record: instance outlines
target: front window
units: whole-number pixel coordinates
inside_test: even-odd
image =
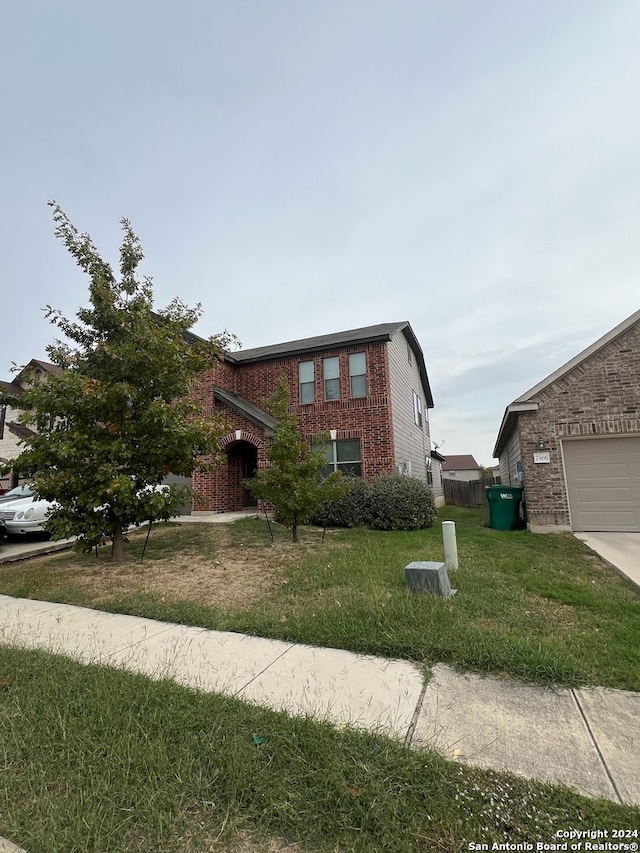
[[[366,397],[366,357],[364,353],[349,354],[350,394],[352,398],[357,397]]]
[[[324,446],[327,460],[327,466],[320,471],[323,476],[327,476],[335,471],[341,471],[344,476],[362,476],[361,454],[360,443],[360,439],[344,439],[330,442]]]
[[[339,362],[338,357],[323,359],[324,372],[325,400],[340,400],[340,385]]]
[[[314,361],[308,361],[299,363],[299,396],[301,404],[313,403],[315,399],[314,386]]]

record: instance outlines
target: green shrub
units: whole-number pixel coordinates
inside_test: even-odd
[[[368,483],[356,477],[351,481],[349,489],[342,498],[325,502],[313,516],[311,522],[320,526],[335,527],[350,527],[365,526],[373,529],[386,530],[406,530],[421,529],[431,526],[436,514],[435,505],[431,488],[415,478],[397,475],[380,475]]]
[[[345,478],[346,491],[340,498],[325,501],[310,519],[313,524],[325,527],[339,527],[352,528],[366,525],[366,512],[368,485],[365,481],[358,477]]]
[[[366,525],[372,529],[387,530],[410,530],[427,528],[433,523],[436,513],[432,491],[428,486],[416,478],[398,475],[380,475],[370,482],[367,496]]]

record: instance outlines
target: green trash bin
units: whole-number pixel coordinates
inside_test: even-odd
[[[519,526],[519,509],[522,498],[523,489],[519,487],[496,485],[486,488],[486,494],[489,506],[490,522],[490,527],[495,530],[512,530]]]

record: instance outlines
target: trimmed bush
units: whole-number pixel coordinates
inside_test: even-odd
[[[341,499],[325,502],[310,520],[317,525],[331,527],[348,527],[365,526],[373,529],[386,530],[411,530],[428,528],[433,522],[436,512],[432,491],[428,486],[415,478],[397,475],[380,475],[368,483],[356,477],[351,481],[349,490]]]
[[[345,478],[346,491],[340,498],[325,501],[310,519],[311,523],[325,527],[341,527],[350,528],[362,526],[366,526],[366,513],[368,485],[365,481],[358,477]]]
[[[366,525],[372,529],[389,530],[410,530],[427,528],[433,523],[436,513],[432,491],[428,486],[416,478],[397,475],[380,475],[370,482],[367,498]]]

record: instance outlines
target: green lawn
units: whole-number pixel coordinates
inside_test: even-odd
[[[413,660],[427,666],[439,661],[469,670],[504,673],[527,680],[562,685],[593,684],[640,691],[640,590],[629,581],[621,578],[571,535],[535,535],[524,532],[496,532],[485,526],[485,511],[446,507],[430,530],[417,532],[333,531],[321,542],[321,531],[304,529],[301,547],[288,543],[286,530],[276,527],[273,544],[265,521],[248,519],[222,528],[218,525],[173,525],[154,531],[142,566],[169,565],[172,573],[185,579],[179,594],[149,589],[142,576],[138,587],[122,592],[117,581],[89,586],[83,583],[97,566],[109,577],[105,558],[97,561],[66,554],[44,563],[36,561],[0,568],[0,593],[56,600],[184,623]],[[204,553],[212,560],[211,586],[228,584],[230,578],[215,570],[214,560],[224,563],[225,555],[245,556],[252,573],[277,570],[278,577],[262,596],[242,606],[233,603],[203,604],[201,595],[189,590],[190,563]],[[441,520],[455,520],[461,568],[450,576],[457,593],[451,600],[407,592],[403,567],[412,560],[442,560]],[[130,550],[140,553],[141,541],[135,541]]]
[[[412,751],[379,736],[294,719],[220,696],[199,694],[168,682],[156,682],[117,670],[81,665],[46,653],[0,648],[0,832],[34,853],[177,853],[308,851],[343,853],[466,851],[471,843],[555,841],[555,832],[572,829],[632,830],[640,825],[640,810],[581,797],[565,789],[534,783],[501,774],[461,767],[429,752]]]
[[[0,833],[24,845],[32,853],[218,853],[302,853],[467,851],[471,844],[554,842],[557,831],[573,829],[634,829],[640,825],[640,810],[581,797],[566,789],[456,765],[428,751],[414,751],[375,735],[287,717],[230,698],[196,693],[169,682],[156,682],[121,671],[77,664],[45,653],[0,647]],[[144,559],[114,570],[103,552],[98,560],[69,553],[0,567],[0,593],[69,602],[175,621],[410,659],[426,666],[437,661],[549,683],[594,683],[640,691],[640,591],[606,567],[573,537],[492,532],[482,511],[447,508],[430,531],[389,534],[362,530],[327,532],[305,529],[300,547],[288,543],[287,531],[275,526],[273,542],[264,521],[248,520],[231,525],[169,525],[153,532]],[[407,592],[403,568],[414,559],[442,559],[440,520],[456,520],[461,568],[450,577],[458,595],[446,600]],[[240,598],[230,590],[255,577],[268,580],[257,595]],[[140,556],[144,536],[133,537],[129,553]],[[209,587],[217,603],[198,586],[197,578]]]

